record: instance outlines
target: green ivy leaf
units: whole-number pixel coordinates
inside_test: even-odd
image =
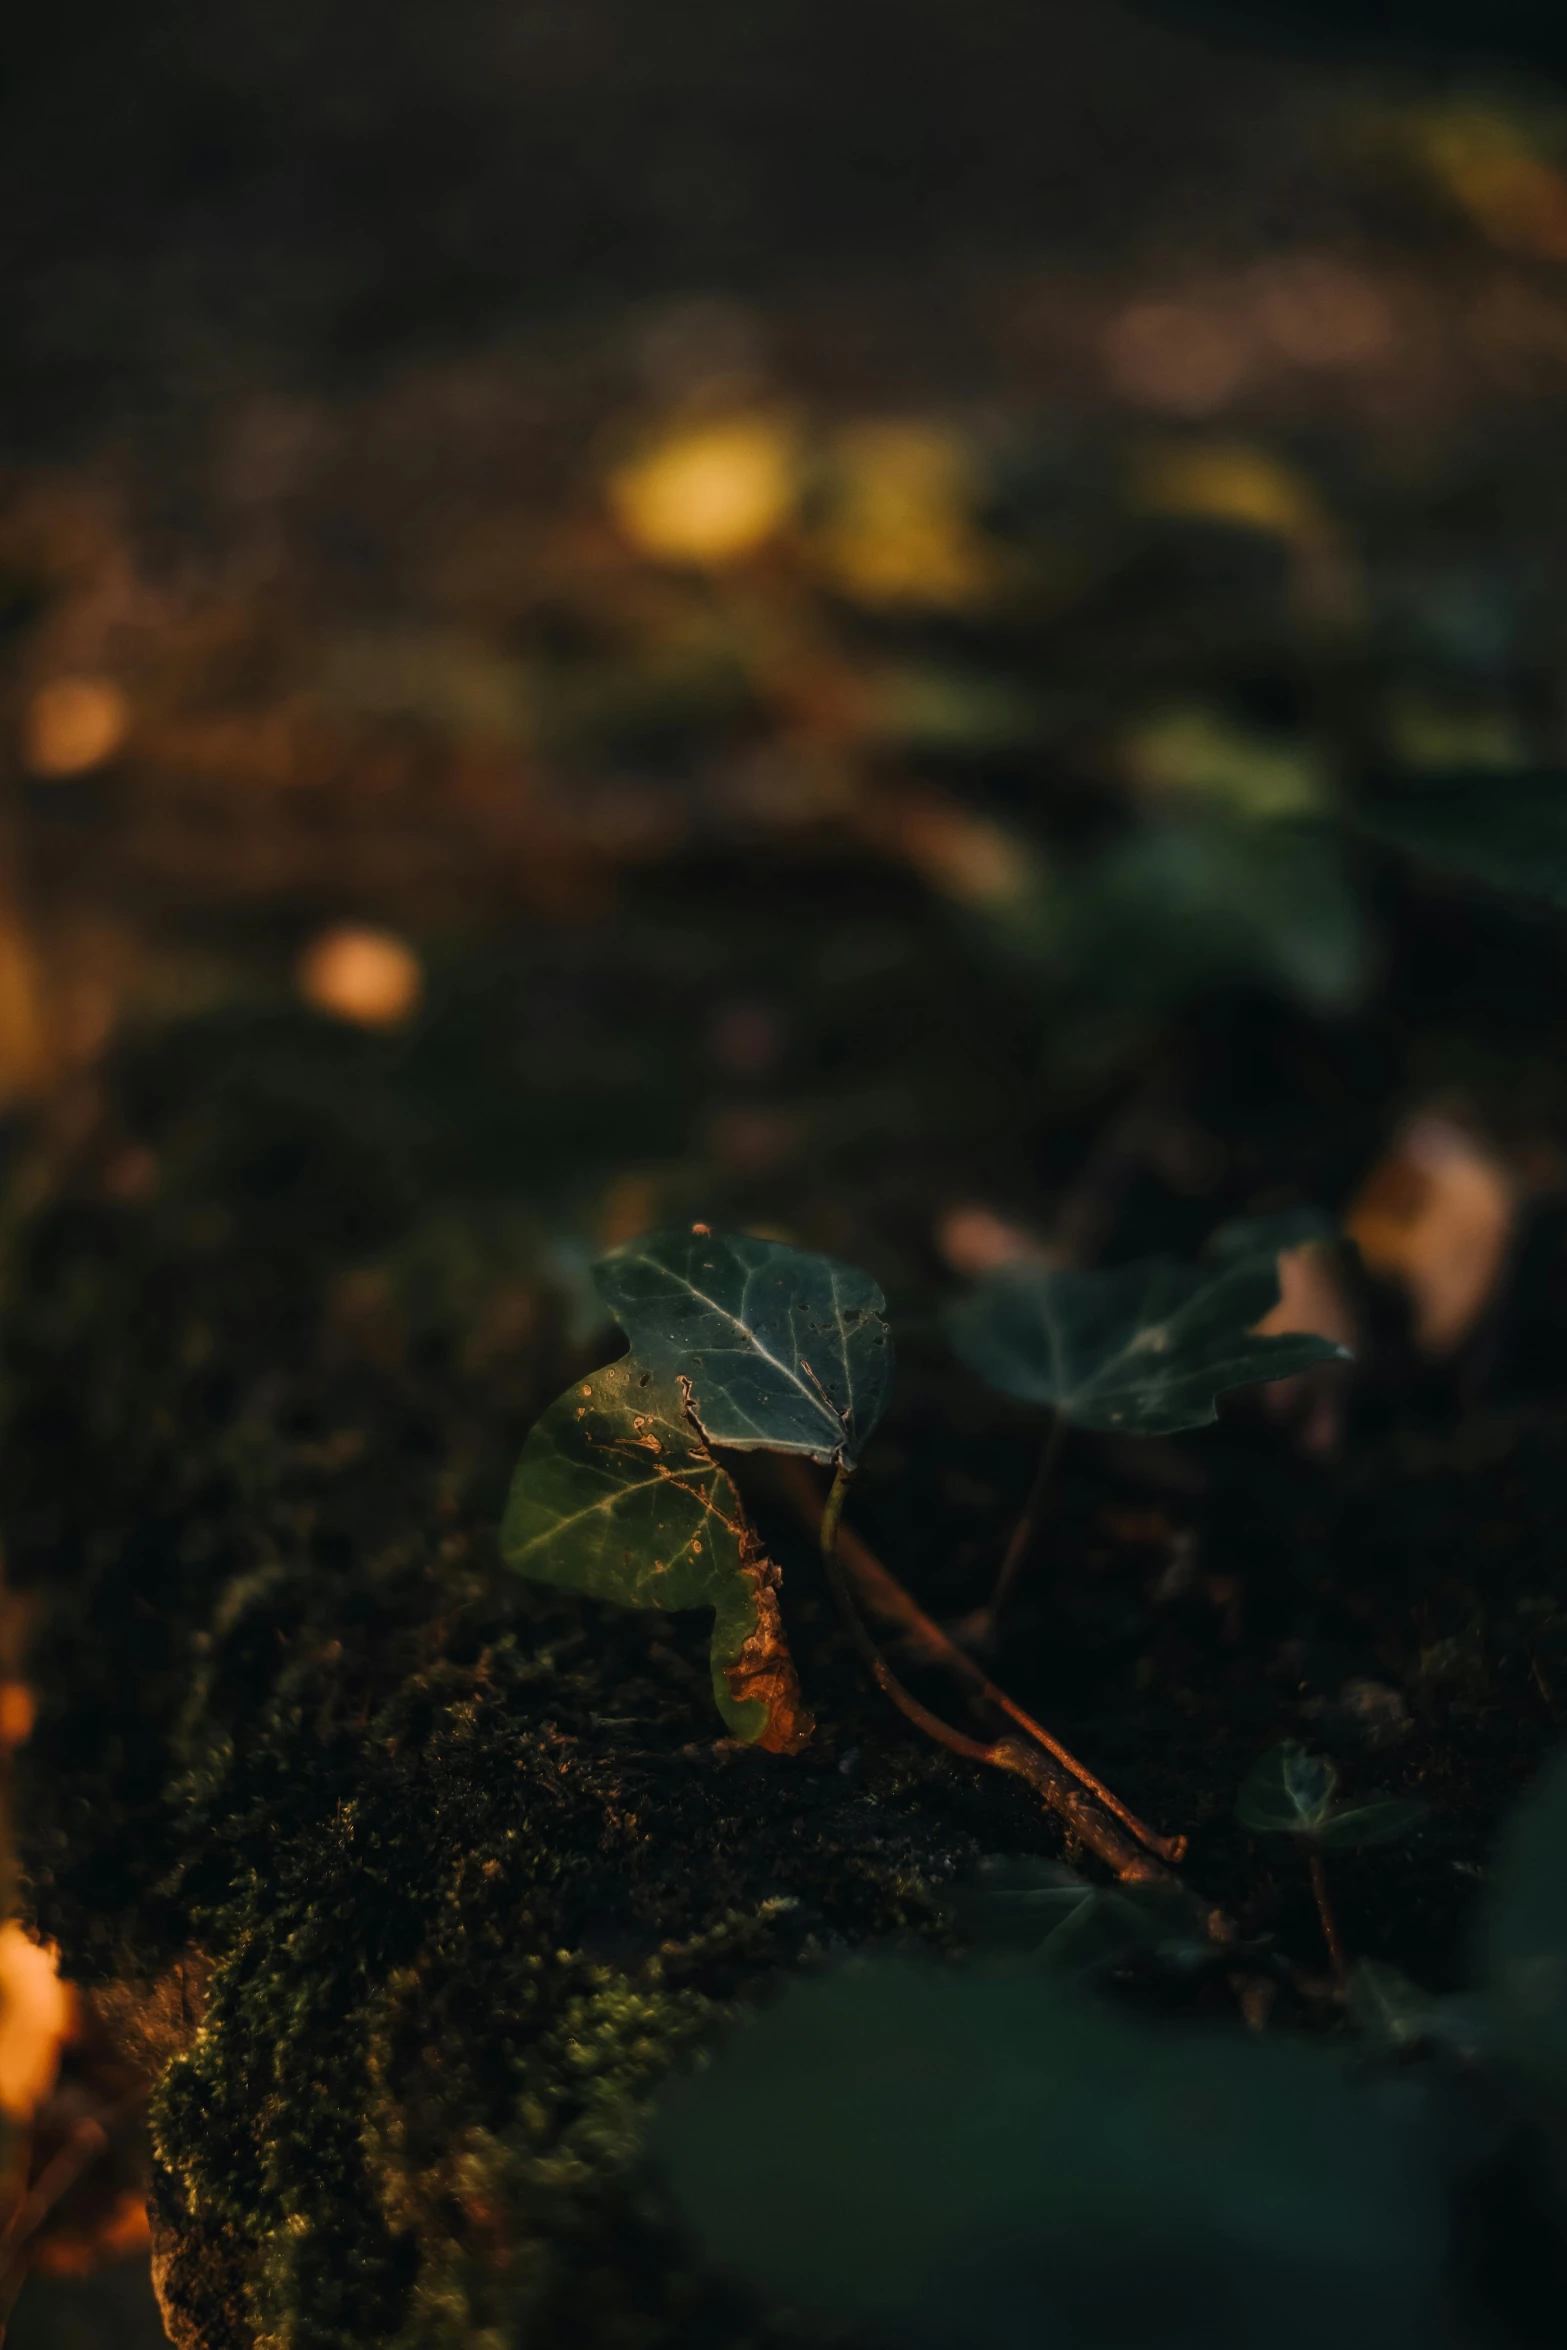
[[[1025,1952],[1046,1968],[1087,1975],[1147,1952],[1175,1965],[1190,1965],[1213,1955],[1201,1907],[1181,1885],[1160,1882],[1095,1885],[1063,1864],[1030,1856],[992,1856],[981,1860],[973,1874],[950,1889],[947,1897],[966,1939],[979,1950]]]
[[[1567,910],[1567,773],[1549,770],[1487,771],[1456,770],[1387,788],[1354,807],[1349,820],[1363,832],[1411,855],[1503,891],[1534,897]]]
[[[867,1275],[830,1258],[757,1237],[716,1234],[697,1228],[661,1230],[620,1248],[593,1269],[601,1293],[641,1361],[660,1377],[680,1380],[694,1417],[711,1445],[801,1453],[824,1463],[856,1462],[883,1409],[894,1363],[881,1290]]]
[[[943,2350],[1114,2350],[1156,2341],[1162,2350],[1320,2350],[1421,2350],[1441,2333],[1436,2311],[1444,2221],[1417,2114],[1351,2082],[1329,2051],[1210,2032],[1176,2033],[1102,2011],[1037,1971],[964,1975],[885,1959],[794,1984],[697,2076],[669,2092],[653,2122],[652,2143],[686,2218],[709,2254],[785,2304]]]
[[[1256,1834],[1282,1833],[1318,1838],[1332,1815],[1337,1772],[1330,1760],[1312,1754],[1295,1741],[1284,1741],[1265,1754],[1248,1774],[1237,1796],[1236,1815],[1243,1825]]]
[[[1167,1003],[1218,983],[1258,979],[1275,984],[1321,1014],[1342,1014],[1362,997],[1372,970],[1368,919],[1340,842],[1325,823],[1308,820],[1256,820],[1211,808],[1178,816],[1148,816],[1081,870],[1072,901],[1079,976],[1097,994]]]
[[[1431,2021],[1436,2002],[1398,1969],[1382,1961],[1362,1959],[1350,1969],[1344,1987],[1346,2009],[1351,2023],[1371,2042],[1389,2051],[1402,2051],[1419,2045],[1430,2036]]]
[[[731,1479],[710,1453],[686,1410],[682,1388],[627,1356],[572,1387],[549,1408],[528,1436],[516,1471],[501,1532],[502,1555],[512,1571],[590,1598],[638,1608],[713,1608],[712,1679],[719,1710],[737,1737],[782,1752],[802,1745],[812,1725],[802,1705],[778,1614],[775,1570],[759,1549]]]
[[[1057,1923],[1033,1954],[1040,1966],[1086,1976],[1145,1954],[1177,1967],[1190,1967],[1212,1957],[1214,1947],[1206,1931],[1201,1910],[1193,1897],[1179,1884],[1131,1883],[1087,1888],[1088,1898]]]
[[[1060,1924],[1094,1897],[1095,1887],[1065,1864],[1032,1856],[989,1856],[980,1860],[973,1874],[950,1887],[944,1895],[966,1939],[979,1950],[1035,1952]]]
[[[1529,2070],[1545,2076],[1559,2091],[1567,2089],[1567,1757],[1559,1755],[1506,1825],[1481,1932],[1484,1977],[1496,2003],[1503,2045]]]
[[[1362,1849],[1396,1842],[1427,1818],[1429,1807],[1416,1798],[1378,1797],[1335,1811],[1315,1833],[1318,1842],[1326,1849]]]
[[[1053,1407],[1069,1422],[1098,1430],[1154,1435],[1205,1425],[1217,1419],[1217,1396],[1230,1389],[1291,1376],[1319,1361],[1348,1359],[1347,1349],[1315,1334],[1256,1336],[1255,1326],[1280,1299],[1276,1249],[1193,1269],[1158,1257],[1108,1271],[1053,1270],[1013,1265],[990,1275],[951,1311],[949,1326],[954,1347],[966,1365],[1000,1391]]]

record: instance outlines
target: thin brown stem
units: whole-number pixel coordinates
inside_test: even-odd
[[[1032,1484],[1014,1528],[987,1602],[977,1622],[988,1636],[1033,1548],[1064,1437],[1064,1422],[1060,1413],[1054,1411]]]
[[[823,1508],[821,1523],[821,1553],[830,1588],[857,1650],[876,1683],[907,1718],[946,1747],[972,1761],[988,1761],[990,1746],[951,1728],[906,1690],[870,1637],[854,1603],[839,1554],[839,1522],[851,1472],[840,1465]]]
[[[1324,1860],[1319,1848],[1314,1843],[1308,1847],[1310,1878],[1319,1918],[1336,1981],[1341,1987],[1347,1975],[1347,1962],[1330,1896]]]
[[[840,1552],[840,1520],[852,1472],[840,1466],[823,1508],[820,1523],[820,1545],[825,1575],[856,1649],[878,1686],[907,1719],[946,1748],[966,1759],[1022,1776],[1071,1827],[1085,1845],[1123,1880],[1161,1878],[1167,1873],[1155,1859],[1126,1840],[1091,1795],[1062,1772],[1048,1755],[1012,1736],[986,1742],[957,1731],[917,1700],[903,1685],[869,1635],[860,1616]]]
[[[981,1708],[1002,1715],[1048,1755],[1130,1831],[1139,1843],[1163,1860],[1177,1865],[1186,1855],[1187,1839],[1162,1837],[1144,1823],[1044,1727],[989,1679],[981,1667],[925,1612],[853,1530],[840,1524],[846,1481],[840,1493],[835,1480],[836,1507],[831,1493],[822,1521],[824,1548],[830,1530],[833,1548],[829,1579],[846,1567],[860,1597],[873,1614],[899,1631],[922,1660],[946,1667]],[[789,1464],[785,1472],[793,1496],[813,1517],[821,1506],[817,1489],[802,1465]],[[883,1671],[891,1672],[875,1650]]]
[[[986,1749],[984,1758],[990,1765],[1022,1777],[1069,1826],[1083,1846],[1092,1851],[1122,1881],[1169,1881],[1169,1872],[1148,1850],[1124,1837],[1079,1783],[1058,1769],[1049,1755],[1018,1738],[1003,1737]]]

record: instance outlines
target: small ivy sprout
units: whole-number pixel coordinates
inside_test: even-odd
[[[1347,1964],[1327,1886],[1323,1853],[1336,1849],[1359,1849],[1395,1841],[1421,1821],[1428,1807],[1415,1799],[1383,1796],[1341,1806],[1336,1800],[1338,1773],[1331,1760],[1311,1753],[1296,1741],[1283,1741],[1263,1756],[1247,1776],[1237,1796],[1236,1816],[1252,1833],[1292,1835],[1306,1846],[1313,1892],[1335,1976],[1341,1989],[1346,1980]]]
[[[1382,1961],[1361,1959],[1350,1970],[1343,1992],[1348,2020],[1377,2053],[1398,2058],[1420,2049],[1437,2049],[1462,2063],[1472,2063],[1493,2053],[1498,2031],[1493,2005],[1484,1996],[1468,1993],[1436,1995],[1426,1992],[1396,1968]]]

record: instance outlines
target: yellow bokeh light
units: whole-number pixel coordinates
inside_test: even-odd
[[[1219,711],[1192,704],[1167,710],[1128,732],[1122,746],[1127,769],[1136,785],[1148,795],[1183,795],[1221,805],[1244,817],[1281,820],[1319,812],[1329,796],[1330,778],[1322,755],[1304,741],[1266,737],[1240,726]]]
[[[16,2121],[27,2121],[54,2084],[58,2069],[61,2044],[72,2029],[75,2017],[74,1999],[68,1987],[60,1981],[55,1952],[33,1941],[15,1921],[0,1926],[0,2109]]]
[[[1448,704],[1425,694],[1409,692],[1390,698],[1387,733],[1400,765],[1421,771],[1474,770],[1502,773],[1521,770],[1530,764],[1529,741],[1515,714],[1506,708]]]
[[[35,1723],[36,1701],[30,1687],[19,1679],[0,1681],[0,1748],[13,1749],[27,1742]]]
[[[1293,554],[1296,588],[1303,612],[1316,621],[1337,626],[1358,620],[1364,601],[1357,563],[1334,518],[1309,477],[1266,449],[1241,441],[1215,440],[1172,443],[1142,450],[1132,466],[1128,501],[1136,511],[1155,516],[1210,523],[1278,538]]]
[[[110,679],[98,675],[61,676],[43,685],[33,695],[27,709],[23,742],[23,762],[35,776],[63,778],[87,772],[104,763],[121,747],[129,728],[130,710],[122,689]]]
[[[46,989],[30,937],[13,912],[0,901],[0,1109],[7,1109],[40,1090],[47,1083],[52,1067],[51,1038],[46,1013]]]
[[[748,558],[784,527],[793,512],[796,493],[796,455],[793,435],[779,420],[748,415],[686,429],[650,447],[612,474],[606,490],[619,529],[637,550],[660,561],[719,566]]]
[[[1131,488],[1133,505],[1143,512],[1215,521],[1280,537],[1294,544],[1316,545],[1332,534],[1332,523],[1310,479],[1266,450],[1242,442],[1210,441],[1174,444],[1144,451],[1134,467]]]
[[[299,990],[314,1010],[369,1028],[394,1028],[414,1012],[423,992],[423,971],[417,955],[396,935],[366,927],[343,925],[319,933],[301,956],[298,973]]]
[[[962,606],[988,593],[995,581],[996,561],[976,529],[974,518],[980,486],[972,456],[958,434],[933,424],[900,422],[864,425],[846,432],[838,442],[836,510],[816,543],[820,558],[836,585],[861,602],[888,605]]]
[[[1428,114],[1420,120],[1417,141],[1428,167],[1456,201],[1494,243],[1556,261],[1567,260],[1567,176],[1537,151],[1529,128],[1503,112],[1483,106],[1461,106]]]

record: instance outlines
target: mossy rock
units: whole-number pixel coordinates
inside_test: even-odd
[[[1037,1830],[1026,1796],[911,1748],[831,1640],[814,1642],[837,1716],[799,1758],[736,1749],[712,1708],[701,1621],[595,1608],[507,1577],[494,1548],[506,1476],[528,1422],[575,1367],[542,1283],[494,1347],[474,1344],[485,1299],[524,1280],[507,1218],[470,1213],[489,1278],[432,1290],[419,1219],[318,1100],[300,1113],[268,1095],[225,1104],[200,1145],[167,1137],[159,1195],[136,1209],[104,1202],[95,1144],[23,1230],[9,1266],[8,1542],[16,1578],[45,1601],[33,1662],[42,1705],[20,1792],[34,1913],[78,1981],[117,1986],[117,2012],[141,2008],[160,2074],[151,2107],[154,2239],[164,2312],[179,2350],[295,2345],[722,2344],[755,2338],[754,2319],[675,2252],[638,2181],[639,2120],[648,2094],[744,1996],[783,1970],[874,1940],[942,1935],[937,1886],[985,1846]],[[354,1233],[319,1211],[352,1195]]]
[[[629,2200],[642,2100],[747,1986],[836,1942],[933,1925],[937,1911],[920,1873],[951,1868],[965,1840],[920,1822],[909,1793],[901,1820],[831,1767],[721,1754],[679,1718],[630,1720],[593,1736],[591,1679],[503,1634],[463,1665],[445,1659],[409,1679],[367,1725],[350,1788],[325,1776],[226,1900],[199,2029],[165,2075],[155,2107],[156,2215],[166,2304],[189,2342],[460,2344],[542,2339],[688,2339],[691,2320]],[[304,1779],[310,1707],[294,1753]]]

